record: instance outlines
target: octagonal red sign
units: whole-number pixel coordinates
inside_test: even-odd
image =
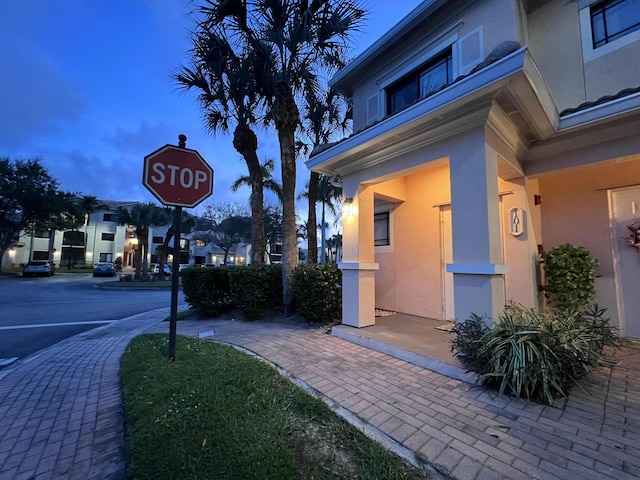
[[[213,194],[213,170],[206,162],[197,151],[170,145],[166,145],[144,157],[143,184],[163,205],[171,206],[194,207]]]

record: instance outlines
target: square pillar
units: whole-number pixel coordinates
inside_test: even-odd
[[[373,191],[369,188],[355,184],[350,184],[346,178],[343,184],[343,195],[350,201],[345,206],[342,217],[343,227],[343,262],[339,264],[343,277],[342,300],[342,323],[354,327],[363,327],[375,324],[375,271],[379,266],[375,263],[374,246],[374,202]]]
[[[450,170],[453,249],[453,263],[446,266],[448,272],[454,273],[454,300],[456,320],[462,322],[474,314],[487,317],[487,323],[491,325],[503,311],[505,303],[504,276],[508,268],[503,263],[502,255],[500,215],[498,184],[498,163],[497,154],[485,141],[484,127],[478,127],[461,135],[455,151],[450,156]]]

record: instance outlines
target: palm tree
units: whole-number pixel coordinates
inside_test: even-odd
[[[245,161],[249,172],[248,183],[251,187],[250,206],[252,214],[251,222],[252,264],[264,264],[264,257],[262,253],[265,249],[263,191],[263,170],[259,162],[257,153],[258,145],[257,137],[252,127],[257,121],[257,113],[260,109],[261,99],[255,89],[252,57],[247,50],[233,51],[226,33],[222,25],[213,25],[206,20],[197,24],[192,33],[191,67],[182,67],[174,76],[178,83],[185,92],[195,88],[200,91],[197,99],[203,111],[207,128],[214,134],[219,131],[228,132],[234,123],[233,145]]]
[[[316,68],[323,64],[343,66],[349,35],[360,27],[365,13],[358,0],[265,0],[255,0],[250,5],[244,0],[209,0],[199,10],[206,22],[223,28],[234,35],[236,49],[250,52],[254,67],[252,71],[259,93],[266,102],[267,116],[275,125],[280,146],[283,195],[283,283],[285,314],[291,314],[293,296],[292,285],[293,271],[298,261],[295,204],[296,174],[296,153],[295,134],[300,122],[300,114],[296,101],[296,96],[317,88],[318,81]]]
[[[119,225],[132,225],[135,229],[135,233],[139,243],[139,248],[135,250],[135,265],[136,263],[135,277],[142,280],[146,278],[148,267],[148,239],[150,227],[166,225],[171,219],[166,210],[152,203],[146,203],[142,204],[136,204],[129,210],[120,206],[116,212]]]
[[[282,201],[282,186],[273,177],[272,173],[275,168],[275,162],[272,158],[268,158],[261,166],[263,183],[263,188],[272,192],[275,193],[279,200]],[[250,176],[242,175],[231,185],[231,189],[234,193],[242,186],[251,186],[251,181]]]
[[[347,102],[338,92],[328,87],[317,91],[306,91],[303,113],[302,131],[308,141],[299,141],[299,148],[306,156],[315,148],[333,140],[336,133],[346,131],[350,124],[351,117]],[[308,227],[307,235],[308,263],[317,263],[317,231],[315,227],[317,220],[316,205],[318,201],[318,193],[320,174],[311,170],[306,192],[300,197],[306,197],[308,201]]]
[[[318,186],[318,199],[321,203],[322,207],[321,212],[321,256],[320,263],[326,263],[326,209],[328,208],[334,216],[337,216],[337,205],[336,200],[340,200],[342,195],[342,188],[334,185],[332,178],[326,175],[320,175]]]

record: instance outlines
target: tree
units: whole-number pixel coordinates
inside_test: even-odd
[[[244,216],[231,216],[213,224],[209,230],[197,232],[193,234],[194,239],[202,241],[207,244],[214,244],[224,251],[223,265],[227,263],[229,251],[232,247],[241,243],[247,243],[251,237],[251,218]]]
[[[272,173],[275,168],[275,161],[269,157],[261,166],[263,183],[264,188],[276,194],[279,200],[282,201],[282,187],[273,177]],[[251,180],[249,176],[241,175],[231,186],[231,190],[235,192],[242,186],[245,185],[251,186]]]
[[[59,190],[59,184],[40,163],[41,159],[17,160],[13,161],[3,156],[0,160],[0,261],[13,243],[17,241],[21,231],[48,230],[58,221],[68,215],[72,200],[76,200],[76,195]]]
[[[171,217],[166,210],[152,203],[144,203],[140,204],[135,204],[130,210],[119,206],[116,212],[119,225],[132,225],[135,229],[135,234],[138,240],[138,248],[135,252],[135,278],[142,280],[146,279],[148,268],[148,255],[149,233],[150,227],[165,225],[171,221]]]
[[[274,263],[274,258],[275,246],[281,244],[283,231],[283,219],[281,206],[270,205],[265,208],[265,236],[268,248],[266,252],[269,258],[269,263]]]
[[[332,178],[326,175],[320,175],[318,186],[318,198],[321,203],[321,262],[322,264],[326,263],[326,229],[327,225],[326,220],[326,208],[328,208],[334,216],[337,216],[337,207],[336,200],[340,200],[342,195],[342,188],[334,185]]]
[[[173,222],[168,229],[162,244],[157,249],[159,256],[159,275],[164,278],[164,264],[166,263],[169,253],[176,254],[169,245],[175,233],[175,225]],[[181,233],[190,233],[196,225],[196,219],[190,214],[182,210],[181,215]],[[172,218],[173,214],[173,210],[169,208],[170,209],[165,209],[168,217]],[[178,257],[181,252],[177,252]]]
[[[258,145],[257,137],[252,127],[256,122],[258,109],[260,110],[261,98],[255,90],[252,55],[246,50],[234,51],[229,42],[225,29],[220,25],[213,25],[206,20],[198,23],[192,32],[191,67],[183,67],[174,77],[186,92],[191,89],[199,89],[198,101],[203,111],[207,127],[214,134],[218,131],[228,131],[231,124],[235,124],[233,135],[233,146],[243,158],[247,166],[249,174],[247,182],[250,186],[252,264],[264,264],[263,253],[265,246],[263,216],[263,190],[264,170],[259,162],[257,153]]]
[[[303,154],[308,155],[317,147],[334,140],[337,133],[345,133],[350,125],[351,113],[346,101],[338,92],[328,87],[316,91],[310,90],[306,92],[303,112],[302,131],[304,138],[298,142],[298,148]],[[318,201],[320,176],[318,172],[311,171],[306,191],[300,196],[308,199],[307,241],[308,263],[317,263],[317,220],[316,205]],[[326,251],[323,240],[322,247],[322,252]],[[320,227],[324,229],[324,219]]]
[[[286,315],[292,312],[293,293],[292,289],[293,271],[298,263],[297,235],[295,207],[296,167],[296,153],[295,134],[300,122],[300,115],[295,96],[316,88],[318,83],[317,68],[322,65],[340,66],[344,64],[347,41],[351,33],[359,28],[365,14],[357,0],[321,0],[310,2],[306,0],[256,0],[249,4],[244,0],[209,0],[198,12],[204,17],[204,21],[234,34],[234,48],[239,51],[247,51],[252,58],[255,80],[259,93],[266,103],[267,116],[275,125],[280,146],[283,195],[283,298]]]

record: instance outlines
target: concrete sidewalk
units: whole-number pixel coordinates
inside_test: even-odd
[[[437,469],[441,477],[461,479],[557,479],[639,479],[640,463],[640,351],[624,349],[617,355],[622,364],[614,369],[600,369],[589,384],[590,397],[577,389],[560,408],[545,407],[499,396],[490,390],[455,380],[310,328],[274,323],[211,320],[178,322],[178,334],[195,336],[204,331],[215,331],[209,339],[238,345],[270,361],[359,423],[400,451]],[[143,332],[168,331],[168,324],[160,321],[169,313],[165,308],[119,321],[66,340],[0,372],[0,479],[124,479],[123,433],[118,373],[120,357],[131,338]]]

